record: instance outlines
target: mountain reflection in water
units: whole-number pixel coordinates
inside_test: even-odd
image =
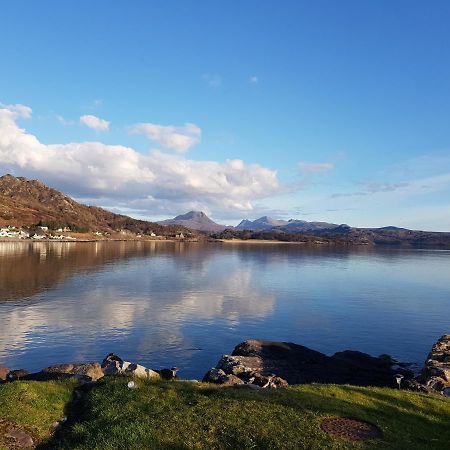
[[[449,331],[450,301],[450,252],[378,250],[367,249],[337,250],[304,247],[297,245],[234,245],[158,242],[98,242],[94,243],[0,243],[0,364],[36,370],[56,362],[100,360],[110,351],[152,367],[179,365],[183,377],[200,377],[224,353],[230,352],[237,343],[248,338],[263,338],[298,342],[328,353],[349,348],[376,354],[387,352],[404,360],[421,361],[436,338]]]

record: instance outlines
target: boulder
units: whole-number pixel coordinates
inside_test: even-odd
[[[10,369],[4,366],[1,366],[0,364],[0,381],[4,381],[7,380],[7,376],[10,371]]]
[[[59,364],[50,366],[42,370],[40,373],[34,374],[27,378],[31,379],[31,378],[39,380],[54,379],[60,379],[76,377],[84,381],[96,381],[104,376],[103,370],[98,362],[82,364]]]
[[[294,343],[257,340],[248,340],[236,346],[231,355],[224,355],[219,361],[216,367],[208,372],[203,380],[218,383],[224,383],[226,374],[236,376],[247,384],[253,384],[263,388],[270,388],[283,387],[289,384],[322,383],[350,384],[364,386],[384,386],[397,387],[395,375],[400,374],[409,379],[413,378],[413,373],[401,366],[390,357],[386,355],[375,357],[361,352],[348,350],[329,356],[322,353]]]
[[[102,370],[105,375],[129,375],[140,378],[145,378],[156,379],[160,378],[160,374],[158,372],[138,364],[122,360],[120,357],[111,353],[103,360],[102,365]]]
[[[430,353],[429,353],[420,377],[419,380],[422,384],[437,392],[441,393],[448,392],[447,389],[450,389],[450,334],[442,336],[433,346]]]

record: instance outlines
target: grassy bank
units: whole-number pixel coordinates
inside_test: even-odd
[[[450,440],[450,400],[446,398],[390,389],[327,385],[305,385],[286,389],[255,391],[178,382],[151,382],[137,381],[137,389],[128,390],[125,378],[111,378],[100,382],[97,387],[84,396],[77,406],[68,405],[74,383],[66,382],[41,383],[31,382],[18,382],[0,386],[0,421],[20,425],[42,444],[39,448],[89,449],[127,449],[138,448],[161,449],[275,449],[390,448],[402,449],[445,448]],[[383,433],[382,439],[357,443],[329,436],[320,429],[321,419],[331,416],[342,416],[362,419],[378,425]],[[58,433],[50,437],[51,423],[67,414],[75,420]]]

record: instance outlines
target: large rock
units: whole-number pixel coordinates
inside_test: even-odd
[[[4,381],[7,380],[7,376],[10,371],[10,369],[4,366],[1,366],[0,364],[0,381]]]
[[[321,383],[351,384],[365,386],[396,386],[395,374],[400,373],[407,378],[412,378],[412,372],[401,368],[393,369],[394,361],[389,357],[374,357],[367,354],[355,351],[343,351],[330,356],[303,346],[291,343],[256,340],[248,340],[238,345],[231,355],[224,355],[218,363],[216,369],[220,369],[226,375],[236,376],[248,384],[255,384],[261,387],[282,387],[288,384]],[[205,377],[205,381],[210,381],[211,371]],[[220,382],[220,376],[218,380],[213,382]]]
[[[448,394],[447,393],[450,386],[450,334],[442,336],[433,346],[432,349],[427,358],[419,380],[422,384],[436,392]]]
[[[160,374],[154,370],[150,369],[138,364],[129,362],[123,360],[115,354],[111,353],[104,359],[101,366],[102,370],[105,375],[131,375],[135,377],[141,378],[145,378],[156,379],[160,378]]]
[[[96,381],[104,376],[103,370],[98,362],[82,364],[63,364],[53,365],[46,368],[41,371],[46,374],[65,375],[75,376],[84,379],[88,379],[91,381]]]

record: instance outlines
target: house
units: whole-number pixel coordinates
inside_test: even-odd
[[[178,234],[176,234],[175,238],[178,239],[184,239],[185,237],[183,233],[181,232]]]
[[[153,232],[151,232],[150,236],[152,237],[156,237],[156,234]]]
[[[41,226],[39,227],[42,231],[47,232],[49,228],[46,226]]]

